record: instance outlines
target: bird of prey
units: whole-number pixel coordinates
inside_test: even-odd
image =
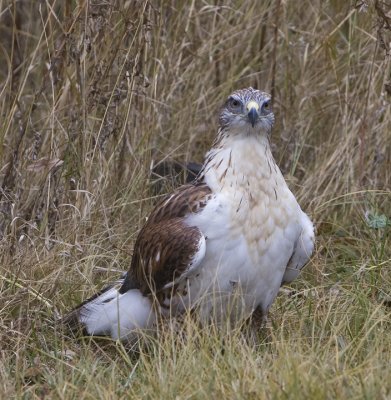
[[[71,312],[65,319],[71,324],[83,327],[88,335],[108,335],[115,339],[131,341],[143,330],[154,329],[159,319],[182,315],[187,310],[196,310],[201,321],[215,321],[219,323],[240,317],[248,317],[256,310],[266,316],[281,286],[295,279],[312,254],[314,245],[314,229],[311,220],[301,209],[273,158],[269,142],[274,119],[269,94],[252,88],[232,92],[221,109],[217,136],[195,181],[180,187],[157,204],[137,238],[129,271],[117,282],[83,303]]]

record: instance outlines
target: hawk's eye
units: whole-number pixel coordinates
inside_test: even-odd
[[[263,108],[266,110],[270,109],[269,108],[269,102],[267,101],[263,104]]]
[[[237,108],[241,107],[241,102],[235,98],[230,98],[229,101],[229,105],[233,108]]]

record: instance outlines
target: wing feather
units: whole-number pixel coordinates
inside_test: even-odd
[[[304,213],[302,213],[302,230],[300,235],[295,245],[295,248],[286,268],[282,281],[282,285],[288,283],[292,282],[299,274],[302,268],[306,265],[310,258],[312,254],[314,247],[314,227],[311,221],[308,216]]]
[[[196,270],[202,262],[206,249],[205,238],[201,231],[195,226],[190,226],[185,223],[185,217],[192,213],[196,213],[203,209],[211,195],[211,191],[206,184],[189,184],[181,187],[177,191],[163,199],[154,209],[139,234],[135,244],[131,267],[121,288],[120,293],[136,288],[141,290],[144,295],[153,294],[173,286]]]

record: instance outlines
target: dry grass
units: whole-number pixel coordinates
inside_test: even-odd
[[[389,2],[379,0],[350,2],[334,1],[226,1],[56,1],[36,2],[22,1],[0,1],[0,240],[0,398],[192,398],[197,399],[320,398],[391,398],[391,268],[390,235],[391,201],[391,69],[390,64],[391,22]],[[57,331],[52,317],[67,310],[128,267],[135,236],[154,201],[149,178],[151,160],[173,159],[201,161],[216,132],[216,111],[230,90],[251,85],[272,92],[277,123],[273,134],[274,153],[293,190],[317,224],[317,250],[309,266],[290,291],[282,292],[272,310],[272,328],[254,343],[245,339],[241,331],[217,334],[211,326],[200,332],[190,321],[185,325],[187,335],[164,334],[159,341],[152,339],[135,355],[119,345],[76,341]]]

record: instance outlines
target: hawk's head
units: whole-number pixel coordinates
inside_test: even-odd
[[[246,134],[250,135],[264,132],[269,135],[274,122],[274,115],[272,111],[270,102],[271,96],[264,92],[255,89],[251,88],[234,91],[228,98],[221,111],[219,120],[222,128],[231,132],[229,133]]]

